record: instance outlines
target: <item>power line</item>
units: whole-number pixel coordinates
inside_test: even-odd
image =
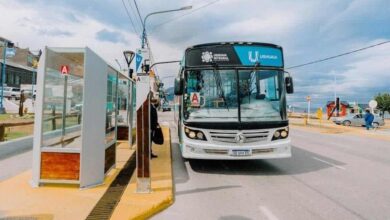
[[[136,33],[138,33],[136,29],[133,21],[127,8],[125,4],[124,0],[122,0],[122,2],[128,17],[129,17],[131,23],[134,31]]]
[[[134,0],[134,4],[135,4],[138,15],[142,25],[143,27],[144,25],[141,14],[140,13],[136,0]]]
[[[153,31],[159,27],[165,24],[172,22],[185,16],[187,16],[199,10],[209,6],[216,3],[221,0],[215,0],[211,2],[210,2],[195,9],[190,11],[190,12],[183,14],[179,16],[173,17],[173,18],[161,23],[156,25],[151,28],[151,31]]]
[[[351,51],[344,53],[329,57],[317,60],[302,64],[293,66],[287,68],[285,69],[290,69],[297,68],[313,64],[318,63],[332,59],[347,55],[358,52],[369,49],[375,47],[385,44],[390,43],[390,39],[389,41],[385,41],[380,43],[365,47]]]
[[[131,0],[128,0],[128,3],[131,9],[131,11],[135,16],[137,13],[137,12],[135,8],[133,6],[131,2]],[[136,22],[139,26],[138,27],[140,26],[140,32],[142,32],[142,24],[137,18],[135,24]]]

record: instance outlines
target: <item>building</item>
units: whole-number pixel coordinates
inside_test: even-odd
[[[7,58],[5,62],[6,64],[6,69],[5,78],[3,82],[5,86],[16,87],[20,88],[20,84],[35,84],[36,80],[36,69],[40,54],[34,54],[27,48],[24,49],[14,45],[15,52],[15,56]],[[11,42],[10,40],[0,37],[0,72],[2,75],[3,64],[4,60],[3,55],[3,51],[7,45],[5,45],[5,42]]]
[[[20,87],[21,84],[36,84],[36,69],[18,64],[15,63],[10,61],[6,61],[6,71],[4,84],[5,86],[21,88]],[[3,60],[1,60],[0,63],[1,70],[2,72],[3,64]]]
[[[339,117],[340,116],[345,116],[348,114],[348,110],[347,112],[349,106],[348,102],[342,101],[340,101]],[[327,112],[328,118],[331,115],[332,111],[335,107],[335,101],[328,101],[326,105]],[[337,116],[337,114],[336,110],[335,110],[332,116]]]

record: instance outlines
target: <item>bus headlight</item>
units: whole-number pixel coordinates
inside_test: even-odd
[[[194,131],[190,131],[188,136],[193,139],[194,139],[196,135]]]
[[[187,137],[191,139],[198,140],[202,140],[207,141],[207,140],[203,132],[201,131],[192,129],[185,127],[184,130]]]
[[[283,139],[287,138],[289,133],[289,129],[287,126],[286,128],[277,130],[275,131],[273,137],[272,136],[272,141],[276,140]]]

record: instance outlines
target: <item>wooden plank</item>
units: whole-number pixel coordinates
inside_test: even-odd
[[[149,138],[150,140],[149,113],[149,102],[147,99],[137,111],[137,177],[142,178],[150,178],[150,158],[149,160],[150,154],[150,146]]]
[[[150,176],[150,120],[150,116],[149,111],[150,105],[148,100],[144,102],[143,107],[143,115],[144,131],[143,142],[144,154],[143,158],[144,168],[144,173],[143,177],[145,177],[149,178]]]
[[[106,173],[115,163],[116,159],[116,144],[113,144],[105,150],[105,168],[104,172]]]
[[[129,136],[128,134],[129,132],[129,127],[125,125],[118,125],[117,130],[117,140],[128,140]]]
[[[79,180],[80,170],[80,153],[68,153],[46,152],[41,152],[41,174],[40,179],[65,180]]]
[[[136,131],[137,139],[137,177],[142,177],[143,164],[142,159],[142,154],[143,150],[142,143],[143,138],[142,133],[143,128],[142,117],[142,105],[140,109],[137,109],[137,127]]]

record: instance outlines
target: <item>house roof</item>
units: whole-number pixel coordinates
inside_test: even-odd
[[[28,67],[14,62],[10,61],[7,60],[6,62],[6,66],[11,66],[17,68],[26,70],[31,72],[33,71],[37,71],[37,70],[31,67]],[[3,60],[0,60],[0,63],[3,64]]]

